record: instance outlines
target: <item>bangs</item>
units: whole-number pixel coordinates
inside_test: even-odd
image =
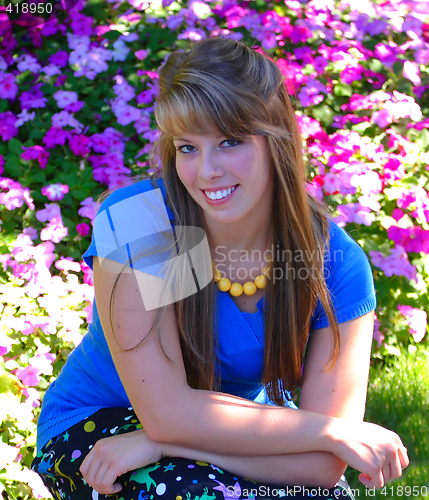
[[[155,108],[155,115],[158,126],[165,135],[172,137],[180,136],[184,132],[195,134],[209,134],[215,132],[225,137],[243,137],[256,134],[258,130],[256,123],[259,119],[250,112],[250,103],[255,109],[255,102],[251,103],[236,94],[232,95],[231,90],[224,88],[215,89],[212,81],[209,90],[199,85],[173,85],[169,92],[156,101]]]

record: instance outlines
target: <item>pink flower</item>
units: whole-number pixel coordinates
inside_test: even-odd
[[[22,394],[26,397],[26,399],[25,403],[31,405],[32,409],[40,406],[40,401],[39,392],[38,390],[31,387],[26,387],[22,390]]]
[[[19,208],[24,204],[24,200],[30,209],[34,210],[35,207],[32,199],[29,194],[30,192],[29,188],[23,188],[20,183],[7,178],[0,178],[0,189],[6,189],[9,191],[5,193],[0,193],[0,204],[3,204],[9,210],[14,210],[15,208]]]
[[[29,365],[26,367],[19,367],[15,373],[16,377],[22,381],[23,385],[28,386],[37,386],[41,379],[40,375],[43,374],[39,368]]]
[[[43,241],[51,240],[54,243],[59,243],[62,239],[68,235],[68,228],[64,226],[62,220],[61,216],[52,218],[47,227],[41,230],[40,235],[40,239]]]
[[[57,145],[65,145],[66,139],[68,140],[72,137],[72,133],[61,128],[51,127],[46,133],[42,141],[48,149],[55,147]]]
[[[80,263],[82,271],[84,274],[84,283],[89,284],[87,285],[93,286],[93,272],[91,268],[82,260]]]
[[[408,79],[415,85],[421,85],[420,70],[419,64],[415,62],[409,61],[408,60],[404,62],[403,72],[403,76]]]
[[[50,153],[46,151],[44,147],[39,145],[35,146],[28,147],[22,146],[22,149],[25,151],[21,154],[21,158],[26,161],[32,160],[33,159],[37,159],[41,167],[43,170],[46,166]]]
[[[15,76],[11,74],[4,73],[0,70],[0,99],[15,99],[16,95],[18,91],[18,87],[15,81]]]
[[[342,83],[349,84],[351,84],[356,81],[360,81],[362,77],[363,69],[363,68],[359,65],[355,67],[348,65],[342,72],[340,78]]]
[[[1,137],[4,142],[9,140],[14,137],[18,134],[18,128],[14,125],[17,119],[15,115],[9,111],[4,112],[0,114],[0,133]]]
[[[79,272],[81,271],[81,267],[79,263],[78,262],[74,262],[72,258],[70,257],[65,257],[55,262],[55,266],[57,269],[66,271],[66,272],[70,271]]]
[[[79,235],[83,237],[89,234],[90,230],[90,228],[88,224],[84,223],[79,223],[81,224],[77,224],[76,229]]]
[[[60,208],[56,203],[53,203],[49,204],[45,204],[45,209],[40,210],[36,212],[36,218],[41,222],[49,221],[56,217],[58,217],[62,214],[60,212]]]
[[[327,92],[326,87],[322,83],[315,79],[311,77],[309,77],[305,86],[301,88],[301,89],[298,95],[300,102],[303,107],[307,107],[311,105],[315,105],[321,103],[325,97],[321,94],[326,94]]]
[[[76,92],[72,91],[67,91],[59,90],[53,94],[54,99],[57,101],[57,104],[59,108],[64,108],[68,105],[70,104],[78,101],[78,95]]]
[[[78,214],[82,217],[86,217],[90,219],[92,221],[94,220],[97,212],[97,207],[96,209],[97,204],[93,199],[92,197],[87,198],[81,202],[82,208],[78,209]]]
[[[417,269],[409,262],[407,253],[405,251],[404,247],[398,245],[391,250],[389,255],[385,256],[379,252],[375,251],[368,251],[373,265],[380,268],[388,278],[394,275],[400,275],[404,276],[409,280],[414,280],[417,284]]]
[[[69,187],[68,185],[58,184],[50,184],[50,185],[43,187],[41,190],[42,195],[47,196],[50,201],[59,201],[63,199],[65,194],[69,192]]]
[[[394,218],[397,222],[402,219],[403,215],[404,217],[404,212],[400,209],[399,208],[395,208],[392,212],[392,218]]]
[[[69,141],[69,144],[72,151],[76,156],[84,156],[88,155],[90,151],[88,147],[89,141],[90,143],[90,138],[81,134],[80,135],[76,135],[72,137]]]
[[[427,325],[427,313],[420,309],[412,307],[408,305],[403,305],[399,304],[398,309],[406,318],[406,323],[409,327],[410,334],[413,336],[415,342],[420,342],[424,337],[426,333]]]

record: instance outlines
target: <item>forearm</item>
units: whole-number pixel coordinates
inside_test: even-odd
[[[170,402],[171,411],[159,416],[150,429],[143,421],[144,428],[155,441],[187,447],[221,455],[254,456],[279,455],[317,451],[331,451],[331,430],[335,425],[336,418],[314,412],[271,406],[257,403],[226,394],[207,391],[192,390],[191,394],[187,395],[185,403],[177,399]]]
[[[326,488],[333,487],[347,468],[346,464],[333,455],[327,452],[311,452],[295,454],[268,456],[244,456],[222,455],[186,448],[186,447],[164,444],[164,456],[176,456],[193,460],[204,461],[242,477],[265,484],[273,484],[279,486],[293,485],[302,486],[316,486]]]

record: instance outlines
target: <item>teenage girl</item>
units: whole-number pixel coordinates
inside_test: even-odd
[[[378,488],[401,475],[410,460],[398,435],[378,425],[363,422],[376,301],[371,268],[363,251],[345,231],[329,220],[327,209],[307,192],[301,138],[282,75],[275,62],[240,42],[213,37],[196,43],[189,51],[174,51],[160,69],[160,91],[154,114],[161,133],[155,153],[163,172],[117,189],[103,200],[95,219],[91,245],[82,258],[93,268],[95,293],[93,320],[80,345],[72,352],[59,376],[46,392],[38,425],[38,452],[32,466],[56,498],[94,499],[111,494],[123,500],[157,499],[192,500],[262,498],[323,498],[354,497],[343,476],[348,465],[360,471],[359,479],[365,486]],[[300,387],[299,410],[291,401]]]

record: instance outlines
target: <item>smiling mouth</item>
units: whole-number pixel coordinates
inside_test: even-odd
[[[226,190],[220,191],[208,191],[202,190],[202,191],[208,200],[212,201],[219,201],[228,198],[236,189],[239,185],[239,184],[236,185],[231,187]],[[210,195],[207,194],[210,193]]]

